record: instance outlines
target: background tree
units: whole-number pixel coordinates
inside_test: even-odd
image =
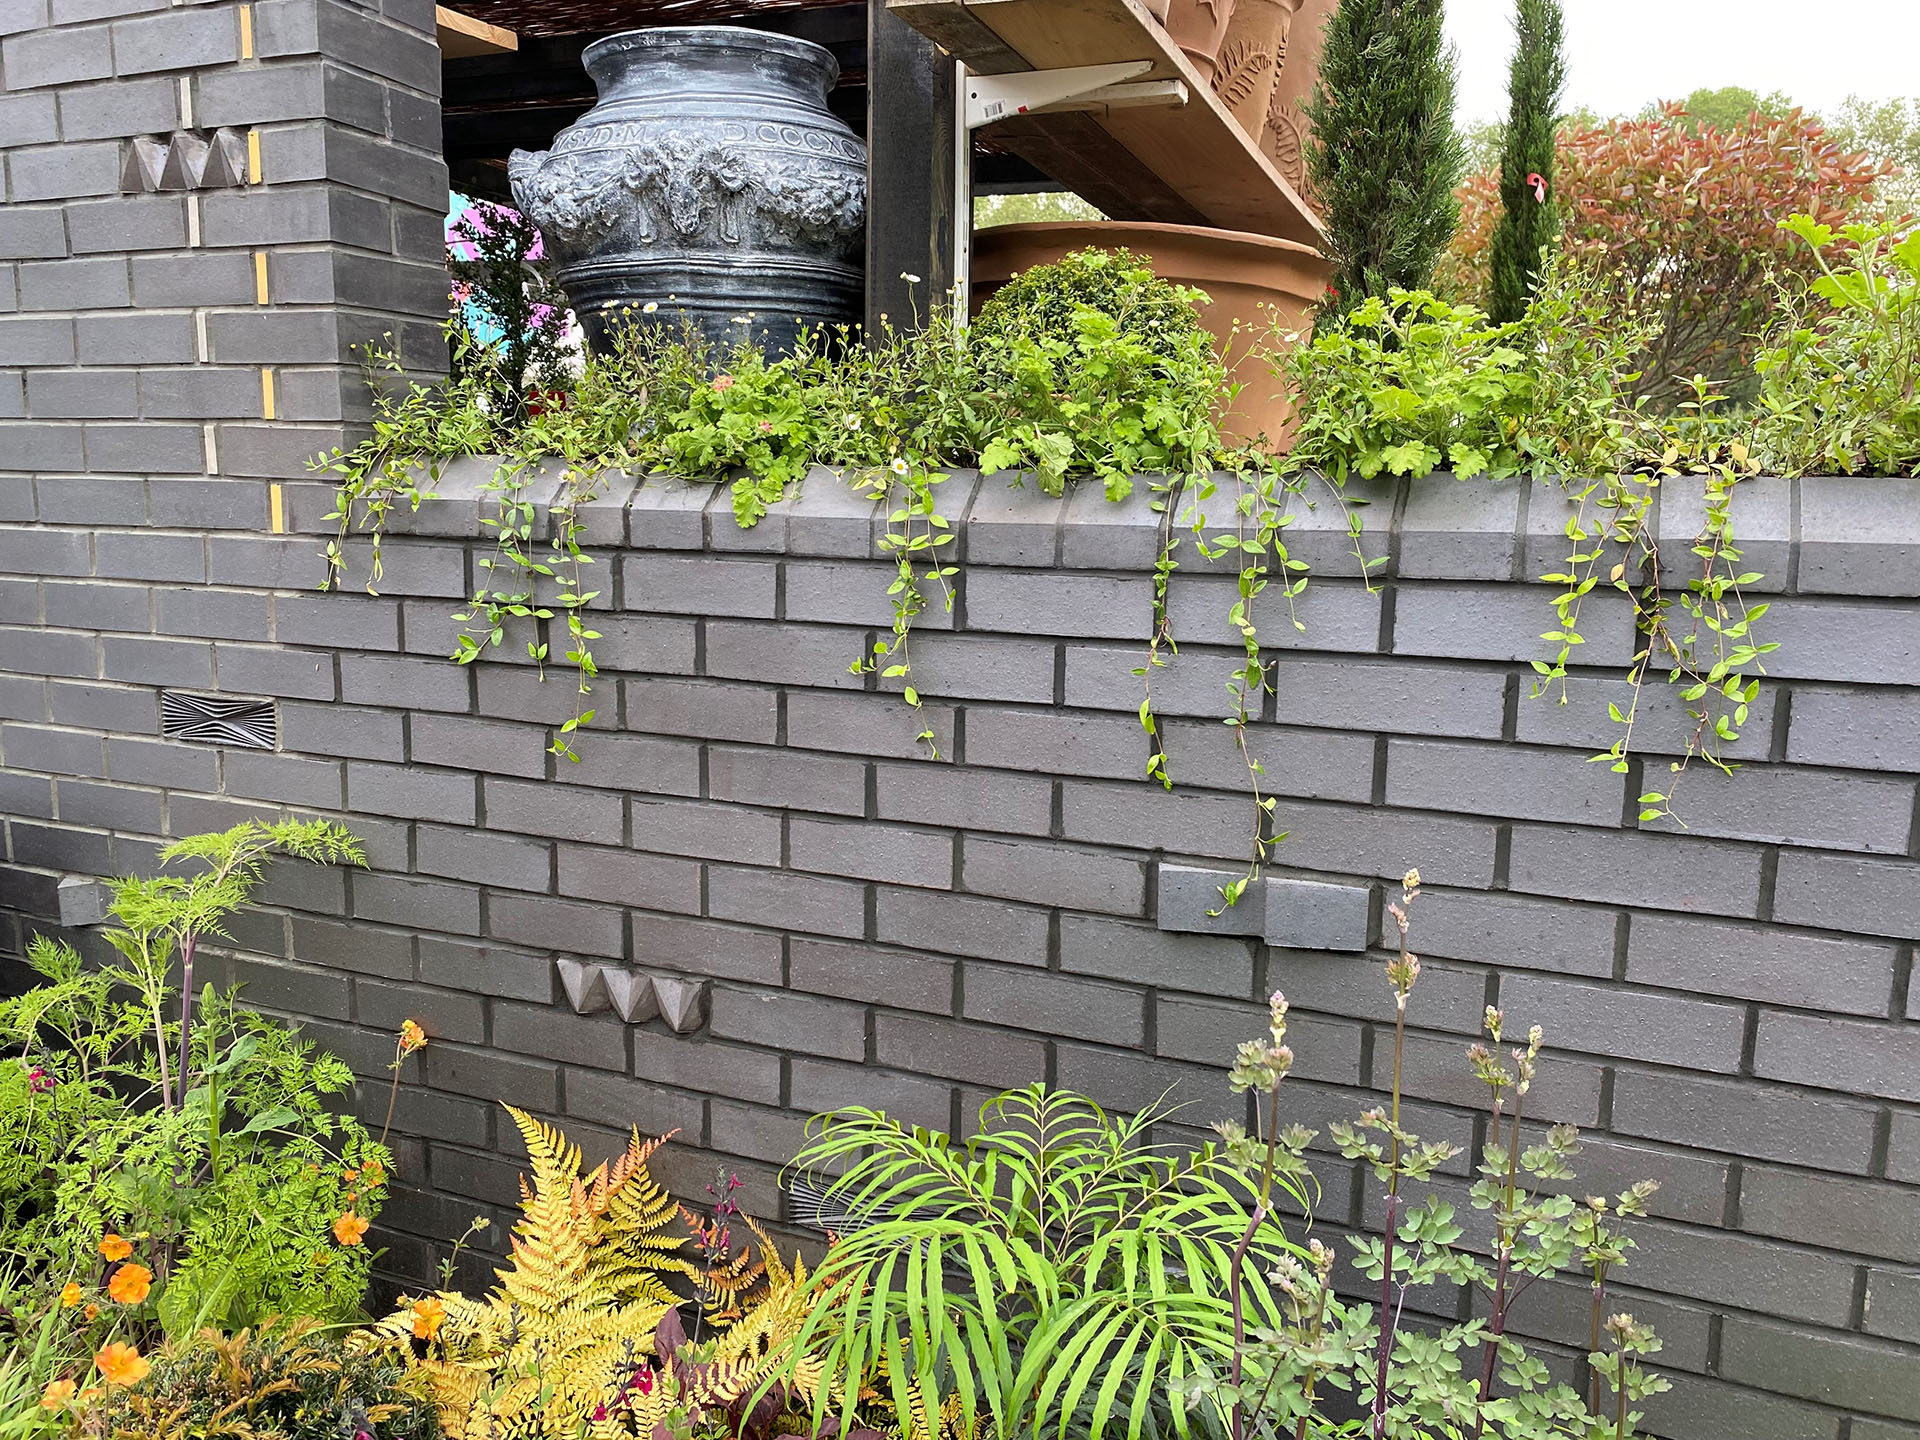
[[[1444,40],[1442,0],[1345,0],[1328,20],[1317,85],[1306,107],[1313,131],[1308,157],[1312,187],[1318,198],[1334,275],[1328,310],[1339,315],[1370,294],[1383,294],[1391,287],[1425,287],[1460,217],[1454,190],[1460,179],[1465,149],[1453,122],[1456,83],[1455,62]]]
[[[1489,309],[1494,319],[1503,323],[1521,318],[1532,295],[1545,248],[1557,239],[1560,206],[1554,185],[1558,111],[1567,80],[1563,20],[1559,0],[1518,0],[1516,19],[1517,43],[1510,74],[1510,109],[1501,158],[1501,217],[1492,240]]]
[[[1738,86],[1714,88],[1698,87],[1679,102],[1685,114],[1684,127],[1695,135],[1705,126],[1729,133],[1739,128],[1755,113],[1774,120],[1782,119],[1798,110],[1790,97],[1779,91],[1763,95],[1749,88]],[[1657,119],[1667,111],[1666,102],[1655,102],[1644,107],[1636,118],[1644,121]]]
[[[1899,173],[1886,176],[1880,182],[1875,193],[1884,219],[1897,221],[1920,212],[1920,98],[1872,100],[1850,95],[1827,119],[1828,135],[1845,150],[1863,152],[1873,159],[1898,167]]]
[[[1108,218],[1099,209],[1075,194],[1064,191],[1037,192],[975,196],[973,203],[974,225],[979,228],[1022,223],[1100,221]]]

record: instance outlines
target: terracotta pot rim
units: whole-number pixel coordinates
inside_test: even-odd
[[[1070,250],[1090,245],[1127,248],[1145,253],[1164,270],[1178,270],[1177,277],[1200,283],[1251,285],[1318,299],[1331,268],[1319,251],[1301,242],[1249,232],[1157,222],[1093,221],[1057,221],[996,226],[975,232],[976,277],[985,282],[1004,282],[1015,270],[1003,257],[992,256],[989,235],[1050,240]],[[1291,261],[1285,268],[1300,275],[1298,286],[1284,283],[1292,277],[1270,274],[1257,278],[1246,273],[1248,259],[1281,260]],[[1153,255],[1156,240],[1165,248],[1162,257]],[[1267,252],[1264,256],[1250,256],[1247,252]],[[1041,261],[1023,261],[1019,268]]]

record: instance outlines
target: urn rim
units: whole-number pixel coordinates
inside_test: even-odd
[[[817,70],[827,90],[837,83],[841,67],[831,51],[816,42],[746,26],[728,25],[656,26],[617,32],[590,43],[581,53],[582,65],[599,85],[603,81],[599,63],[616,56],[662,50],[670,55],[689,49],[713,53],[730,52],[752,56],[777,54]]]

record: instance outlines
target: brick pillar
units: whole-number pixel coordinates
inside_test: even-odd
[[[434,372],[445,367],[438,327],[447,310],[441,229],[448,184],[440,150],[439,65],[432,0],[272,0],[168,5],[150,0],[0,0],[0,145],[7,181],[0,221],[0,366],[0,520],[270,528],[276,514],[266,481],[300,476],[310,455],[351,437],[368,410],[356,347],[390,332],[410,369]],[[241,482],[214,487],[171,479],[212,475]]]

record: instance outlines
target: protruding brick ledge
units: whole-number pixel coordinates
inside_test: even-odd
[[[1348,528],[1349,509],[1362,518],[1361,554],[1389,559],[1374,570],[1409,579],[1527,582],[1565,566],[1568,522],[1582,516],[1591,529],[1605,517],[1554,483],[1456,478],[1443,472],[1416,480],[1352,480],[1341,490],[1315,476],[1292,502],[1284,537],[1291,555],[1324,575],[1358,575],[1359,563]],[[1920,478],[1762,477],[1742,481],[1734,493],[1734,531],[1757,592],[1905,598],[1920,596]],[[750,530],[735,524],[728,485],[612,472],[581,512],[586,546],[838,558],[872,558],[887,528],[885,504],[819,466]],[[1093,483],[1077,484],[1063,497],[1047,496],[1029,480],[956,469],[936,490],[941,513],[953,524],[959,563],[1045,569],[1149,571],[1157,559],[1169,481],[1141,476],[1128,500],[1111,504]],[[501,456],[475,456],[443,462],[436,477],[419,471],[420,486],[434,497],[389,517],[395,535],[470,538],[485,533],[481,520],[492,511]],[[1209,499],[1181,484],[1172,519],[1185,569],[1205,567],[1188,537],[1197,521],[1208,536],[1234,526],[1239,480],[1222,472]],[[1655,534],[1668,546],[1690,547],[1704,520],[1704,483],[1694,476],[1664,481],[1657,501]],[[288,485],[291,529],[320,534],[335,500],[331,486],[299,481]],[[554,461],[530,464],[526,494],[548,510],[562,483]],[[8,512],[27,518],[17,497]]]

